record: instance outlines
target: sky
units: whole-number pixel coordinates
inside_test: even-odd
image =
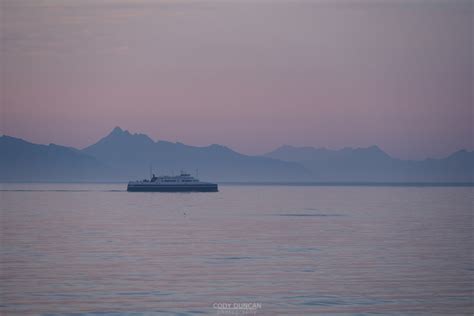
[[[392,156],[407,159],[445,156],[459,149],[474,149],[473,120],[473,1],[469,0],[110,0],[0,0],[0,71],[1,133],[39,143],[54,143],[82,148],[95,142],[117,126],[135,132],[148,134],[152,139],[174,141],[201,146],[217,143],[247,154],[263,154],[283,144],[332,148],[379,146]]]

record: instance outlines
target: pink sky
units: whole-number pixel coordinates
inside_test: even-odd
[[[259,154],[284,144],[334,148],[378,145],[394,157],[409,158],[440,157],[462,148],[473,149],[473,6],[471,1],[414,0],[387,1],[365,0],[356,1],[300,0],[287,1],[147,0],[22,1],[6,0],[1,2],[1,133],[40,143],[53,143],[81,147],[89,145],[118,125],[133,132],[144,132],[154,139],[177,141],[194,145],[222,144],[244,153]]]

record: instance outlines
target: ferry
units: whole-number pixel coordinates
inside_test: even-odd
[[[181,172],[181,174],[177,176],[156,176],[153,173],[152,178],[139,181],[130,181],[127,187],[127,191],[132,192],[218,192],[218,185],[214,183],[202,182],[196,178],[185,172]]]

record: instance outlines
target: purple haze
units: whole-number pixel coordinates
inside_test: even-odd
[[[473,149],[473,87],[472,28],[473,6],[471,1],[406,0],[314,1],[160,0],[156,1],[108,0],[62,1],[4,0],[1,4],[1,132],[41,143],[55,143],[81,147],[91,144],[117,124],[134,132],[148,133],[152,138],[202,145],[220,142],[244,153],[260,154],[283,144],[336,148],[377,144],[392,155],[404,158],[442,157],[460,148]]]

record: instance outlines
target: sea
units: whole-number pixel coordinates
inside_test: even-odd
[[[474,187],[428,186],[220,185],[218,193],[126,193],[126,184],[39,184],[0,184],[1,243],[0,262],[0,315],[97,315],[104,316],[127,315],[470,315],[474,313],[473,215]]]

